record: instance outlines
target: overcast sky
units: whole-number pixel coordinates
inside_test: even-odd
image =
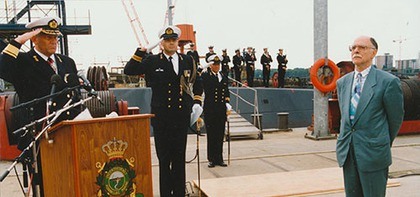
[[[289,60],[289,68],[303,67],[308,69],[314,61],[313,22],[314,9],[313,0],[173,0],[175,4],[174,24],[192,24],[196,33],[197,45],[200,55],[204,55],[208,51],[207,46],[215,45],[215,51],[220,54],[223,48],[227,48],[230,56],[234,54],[235,49],[251,46],[256,48],[258,59],[262,53],[262,48],[268,47],[271,54],[275,56],[279,48],[284,48]],[[336,62],[350,59],[348,48],[355,38],[361,35],[368,35],[376,38],[379,44],[379,54],[390,53],[394,55],[394,59],[399,59],[399,44],[392,41],[401,39],[401,59],[418,59],[420,52],[420,0],[329,0],[328,5],[328,42],[329,58]],[[86,23],[86,19],[80,18],[88,16],[89,9],[92,28],[92,35],[86,36],[70,36],[70,55],[79,63],[81,68],[86,68],[94,62],[102,63],[110,62],[112,66],[121,66],[120,60],[129,60],[138,45],[123,7],[120,0],[67,0],[66,4],[69,25],[75,22],[73,16],[79,17],[76,22],[80,24]],[[167,0],[133,0],[136,9],[149,41],[157,40],[158,31],[162,28],[166,12]],[[257,68],[261,68],[258,62]]]

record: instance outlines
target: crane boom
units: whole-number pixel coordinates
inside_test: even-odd
[[[139,46],[143,46],[139,35],[139,31],[142,35],[143,39],[145,43],[145,45],[148,45],[149,43],[143,27],[141,23],[138,15],[136,10],[135,9],[134,4],[132,0],[121,0],[122,3],[134,33]],[[129,4],[131,9],[128,8],[127,3],[128,2]]]

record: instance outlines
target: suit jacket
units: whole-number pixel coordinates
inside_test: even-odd
[[[402,123],[404,114],[402,89],[398,78],[384,71],[376,69],[372,66],[366,78],[357,108],[353,125],[350,121],[349,112],[353,80],[355,72],[348,73],[337,81],[337,87],[339,103],[341,114],[340,134],[337,140],[336,149],[337,159],[340,167],[344,165],[351,144],[353,145],[355,156],[359,170],[370,172],[386,168],[392,163],[391,150],[392,143],[396,136]]]
[[[186,55],[177,53],[179,61],[179,69],[178,76],[174,71],[172,65],[163,53],[161,53],[154,55],[148,55],[138,49],[135,54],[126,65],[124,71],[125,74],[132,75],[146,74],[149,79],[149,83],[152,90],[151,111],[156,116],[152,120],[152,125],[156,127],[168,125],[179,126],[188,126],[190,115],[193,103],[201,104],[202,84],[201,86],[199,75],[195,80],[191,79],[195,71],[192,58]],[[192,93],[183,88],[181,89],[181,81],[186,79],[187,71],[190,74],[187,85],[189,90],[189,85],[193,86],[193,89]]]

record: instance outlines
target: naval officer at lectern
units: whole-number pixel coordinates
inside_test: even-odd
[[[59,75],[58,80],[64,79],[67,74],[75,74],[72,76],[77,76],[77,71],[75,61],[67,56],[56,53],[58,43],[58,39],[61,34],[60,29],[61,19],[57,17],[44,17],[27,24],[25,27],[32,30],[17,37],[9,43],[0,55],[0,78],[12,83],[19,97],[20,104],[49,95],[52,88],[51,80],[54,75]],[[23,126],[35,120],[42,118],[46,115],[46,101],[45,100],[31,106],[32,110],[28,110],[21,113],[19,117],[21,125],[18,126]],[[77,96],[75,92],[69,94],[56,97],[53,104],[51,110],[61,109],[64,104],[69,100],[70,94]],[[20,136],[18,148],[22,150],[28,146],[32,139],[30,133]],[[71,109],[59,117],[59,119],[72,119],[81,111],[81,107]],[[38,157],[39,173],[35,175],[32,181],[32,185],[40,185],[40,195],[43,196],[42,191],[42,184],[40,162]],[[29,40],[33,42],[34,48],[27,52],[20,52],[20,47]],[[31,175],[33,172],[32,165],[28,165]],[[42,130],[38,126],[37,131]]]

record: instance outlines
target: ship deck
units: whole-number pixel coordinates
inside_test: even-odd
[[[335,139],[317,141],[305,138],[306,128],[293,128],[293,132],[276,132],[264,133],[264,139],[246,138],[237,139],[230,142],[230,164],[227,168],[220,167],[208,168],[206,158],[206,137],[199,137],[200,168],[202,196],[313,196],[344,197],[341,168],[338,168],[335,156]],[[406,176],[415,173],[420,174],[420,135],[406,135],[397,137],[392,148],[393,160],[390,170],[389,188],[386,196],[411,197],[418,196],[419,190],[420,176]],[[0,196],[22,196],[16,177],[13,172],[0,185]],[[151,137],[153,184],[154,195],[158,196],[159,192],[158,173],[158,162],[155,150],[153,137]],[[198,163],[196,159],[192,162],[187,164],[187,181],[193,185],[198,184],[197,171]],[[187,160],[194,157],[197,147],[197,135],[188,135]],[[11,163],[7,161],[0,161],[0,169],[5,170]],[[224,148],[224,158],[228,163],[228,145],[225,141]],[[186,188],[191,192],[191,196],[199,196],[198,189]]]

